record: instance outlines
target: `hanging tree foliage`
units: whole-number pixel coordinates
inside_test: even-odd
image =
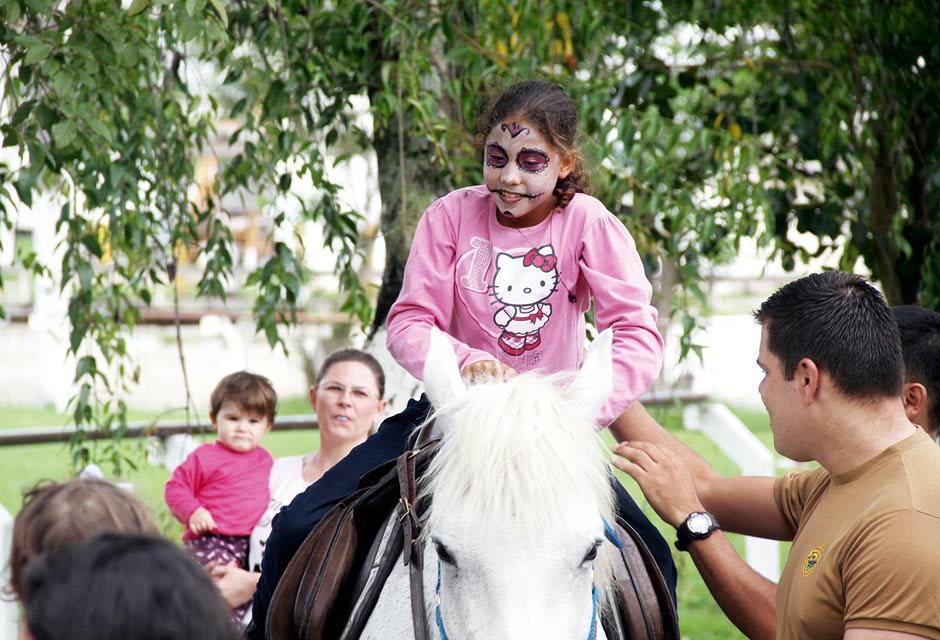
[[[553,1],[523,4],[504,0],[453,1],[134,1],[121,10],[103,0],[14,0],[0,6],[0,44],[5,61],[3,143],[20,151],[22,166],[1,168],[0,219],[10,225],[14,195],[28,207],[39,190],[60,190],[69,197],[58,222],[66,238],[60,285],[69,300],[70,349],[77,357],[74,417],[78,426],[103,425],[119,438],[126,421],[121,392],[142,365],[129,360],[125,340],[158,288],[172,283],[182,248],[197,253],[202,271],[197,295],[224,298],[233,287],[251,291],[257,328],[273,345],[284,344],[279,328],[295,319],[308,279],[296,226],[305,220],[323,225],[346,297],[342,310],[378,328],[397,293],[413,227],[428,203],[453,188],[480,182],[482,164],[471,133],[480,96],[516,78],[541,77],[561,82],[580,105],[585,150],[599,197],[631,230],[652,271],[666,263],[662,286],[689,330],[711,265],[733,258],[743,239],[755,238],[789,265],[837,249],[846,268],[862,257],[893,302],[940,303],[940,222],[937,216],[940,48],[930,37],[931,17],[922,3],[861,2],[854,12],[797,0],[749,3]],[[377,153],[387,262],[374,308],[357,274],[360,215],[343,204],[328,177],[329,151],[353,140]],[[242,282],[234,282],[232,236],[223,203],[227,195],[247,192],[291,199],[299,214],[273,213],[272,256]],[[237,123],[229,142],[235,151],[198,207],[188,198],[197,158],[209,148],[216,122]],[[365,96],[374,125],[371,135],[357,129],[349,102]],[[302,181],[317,186],[316,198],[299,198],[291,188]],[[680,339],[683,352],[697,349],[688,330]],[[46,268],[31,255],[20,258],[38,273]],[[77,460],[88,454],[78,435]]]

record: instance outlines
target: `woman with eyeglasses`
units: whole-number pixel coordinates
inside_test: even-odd
[[[315,386],[310,388],[310,400],[318,421],[321,448],[303,455],[289,456],[275,460],[271,471],[269,485],[272,501],[251,535],[249,545],[248,570],[243,570],[233,564],[214,566],[211,572],[226,601],[233,607],[250,601],[257,585],[264,546],[271,531],[271,521],[283,506],[289,503],[369,436],[388,403],[384,398],[385,378],[382,367],[372,355],[356,349],[342,349],[329,355],[319,370]]]

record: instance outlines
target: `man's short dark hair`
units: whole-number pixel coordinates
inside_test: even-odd
[[[884,297],[860,276],[836,271],[825,271],[804,277],[787,284],[767,299],[753,315],[766,328],[769,351],[781,359],[786,379],[791,380],[800,360],[807,357],[830,375],[839,390],[850,397],[867,398],[900,395],[903,382],[903,362],[899,331]]]
[[[926,388],[928,400],[928,427],[933,430],[940,426],[940,313],[917,306],[898,306],[892,308],[892,313],[899,327],[902,346],[906,381],[920,383]]]

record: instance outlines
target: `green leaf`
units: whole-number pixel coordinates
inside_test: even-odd
[[[19,125],[28,117],[36,103],[36,100],[28,100],[19,106],[14,113],[10,123],[15,127]]]
[[[96,119],[91,119],[87,121],[89,127],[94,133],[103,138],[104,138],[107,143],[112,144],[114,139],[112,131],[100,120]]]
[[[29,47],[23,61],[24,65],[33,65],[45,59],[51,53],[51,47],[48,43],[40,42]]]
[[[150,4],[150,0],[134,0],[131,5],[127,11],[128,17],[133,17],[138,15],[144,11],[148,8]]]
[[[90,263],[86,261],[80,261],[77,267],[77,271],[79,276],[80,289],[85,292],[90,291],[94,274],[93,269]]]
[[[73,77],[69,71],[62,69],[53,75],[53,85],[55,88],[56,94],[61,98],[70,97],[74,83]]]
[[[228,28],[228,19],[227,8],[226,6],[227,2],[223,2],[223,0],[209,0],[210,4],[218,15],[223,24]]]
[[[75,140],[76,130],[74,124],[68,120],[63,120],[52,125],[52,135],[57,147],[64,149],[68,147]]]
[[[86,375],[90,375],[94,376],[97,372],[96,363],[94,356],[83,356],[78,362],[76,366],[76,371],[74,381],[78,382],[81,377]]]
[[[206,0],[186,0],[185,7],[186,12],[188,16],[192,17],[196,17],[198,13],[202,11],[206,4]]]

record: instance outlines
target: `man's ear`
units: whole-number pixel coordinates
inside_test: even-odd
[[[922,384],[917,382],[908,382],[903,385],[902,390],[902,398],[906,414],[909,420],[922,428],[926,428],[926,417],[928,400],[926,387]]]
[[[821,373],[815,362],[808,358],[803,358],[798,363],[794,373],[794,381],[797,385],[799,391],[807,403],[811,403],[818,399],[821,388]]]

